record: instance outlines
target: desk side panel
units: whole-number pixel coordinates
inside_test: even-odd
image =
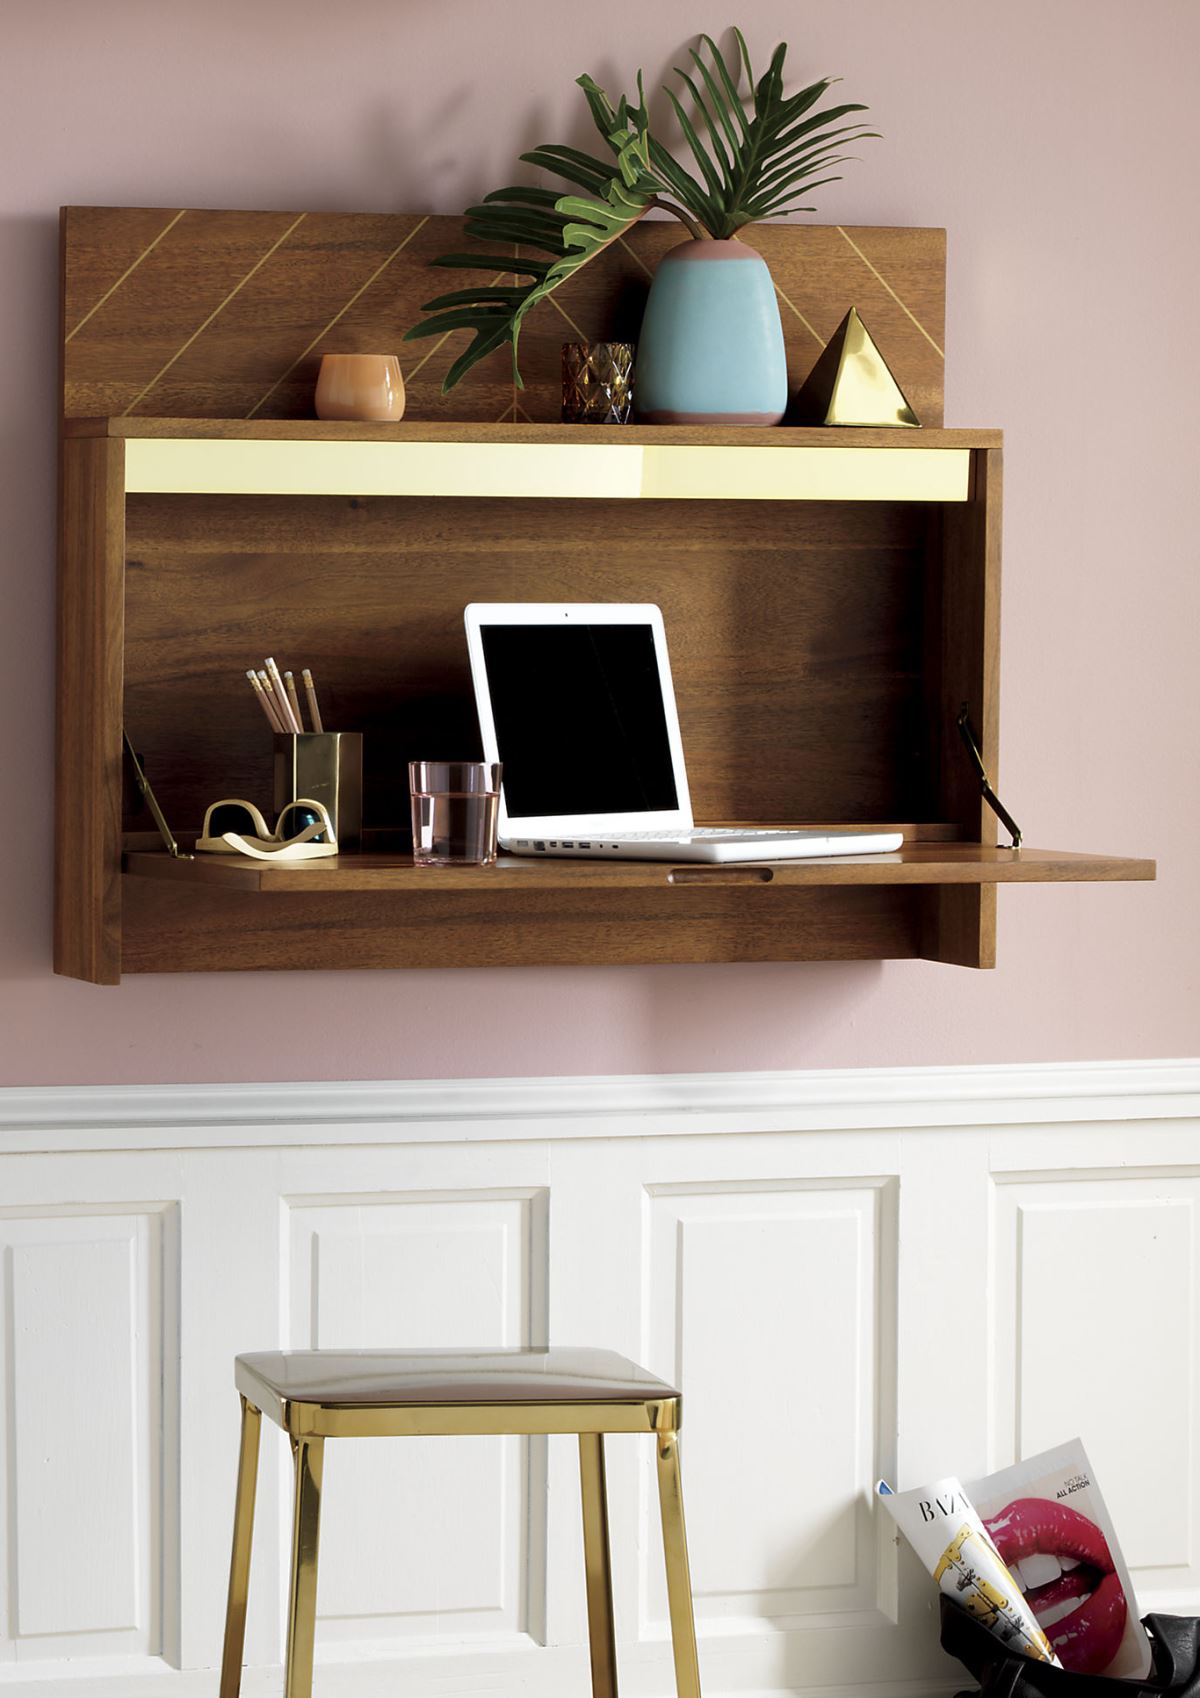
[[[96,983],[116,984],[120,975],[121,889],[121,833],[124,546],[123,441],[95,438],[63,442],[60,454],[60,515],[57,626],[54,967],[58,973]]]
[[[972,499],[963,505],[943,507],[934,530],[930,558],[930,593],[937,601],[929,626],[933,647],[927,661],[931,741],[937,763],[937,816],[960,824],[964,841],[996,843],[996,819],[982,798],[978,780],[956,730],[957,713],[965,702],[993,786],[998,787],[1000,590],[1002,450],[975,451]],[[934,889],[926,893],[923,955],[932,960],[981,968],[996,965],[996,893],[994,884],[970,889]]]

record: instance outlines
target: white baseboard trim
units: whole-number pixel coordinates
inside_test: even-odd
[[[48,1665],[41,1673],[34,1673],[29,1665],[19,1671],[14,1667],[0,1668],[0,1693],[6,1698],[57,1698],[60,1693],[75,1698],[214,1698],[218,1676],[216,1669],[178,1671],[152,1658],[141,1672],[117,1676],[63,1675],[63,1664]],[[394,1662],[337,1664],[317,1662],[313,1687],[319,1698],[396,1698],[409,1671],[404,1664]],[[970,1681],[964,1672],[960,1679],[941,1682],[914,1680],[805,1689],[805,1698],[949,1698]],[[280,1667],[243,1669],[240,1698],[280,1698],[282,1676]],[[793,1688],[770,1688],[738,1693],[736,1698],[797,1698]],[[705,1684],[703,1698],[724,1698],[720,1688]],[[586,1674],[570,1688],[582,1694],[589,1690]]]
[[[579,1077],[245,1084],[0,1088],[0,1155],[5,1153],[393,1143],[489,1142],[630,1136],[967,1127],[1188,1118],[1200,1116],[1200,1058],[1051,1064]]]

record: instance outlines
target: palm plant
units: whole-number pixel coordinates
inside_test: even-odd
[[[469,328],[475,336],[447,371],[442,390],[447,393],[476,363],[507,342],[511,344],[515,382],[522,387],[517,361],[518,337],[526,314],[621,236],[654,206],[673,214],[696,239],[729,239],[750,223],[815,209],[798,202],[838,176],[821,175],[849,158],[840,148],[875,134],[856,121],[839,121],[867,108],[852,102],[813,111],[834,80],[826,77],[787,97],[782,89],[786,43],[776,47],[764,76],[755,81],[744,36],[735,28],[737,56],[732,70],[711,35],[689,50],[695,72],[675,67],[692,110],[690,114],[674,90],[665,90],[699,174],[685,168],[651,132],[640,71],[636,107],[623,95],[616,106],[588,74],[576,79],[611,157],[598,157],[565,145],[544,144],[520,156],[585,191],[578,195],[524,184],[496,190],[466,211],[466,234],[484,243],[483,251],[439,255],[431,264],[451,269],[490,270],[511,276],[514,281],[475,285],[441,295],[421,307],[430,316],[405,333],[408,340]],[[517,244],[518,255],[496,251],[502,244]],[[750,100],[741,93],[743,72]]]

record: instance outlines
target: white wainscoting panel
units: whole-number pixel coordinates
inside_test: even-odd
[[[531,1537],[540,1551],[544,1541],[544,1505],[530,1503],[531,1449],[534,1482],[543,1482],[545,1443],[509,1438],[441,1438],[331,1443],[326,1451],[320,1623],[325,1644],[397,1637],[444,1639],[448,1624],[456,1636],[499,1638],[525,1632]],[[542,1341],[546,1269],[545,1192],[485,1192],[290,1199],[289,1348],[517,1348]]]
[[[698,1620],[702,1628],[719,1616],[788,1626],[791,1619],[876,1609],[876,1550],[868,1494],[878,1471],[877,1417],[881,1203],[894,1212],[893,1185],[792,1181],[765,1187],[711,1185],[649,1190],[650,1266],[646,1292],[651,1356],[688,1387],[689,1540]],[[666,1599],[660,1564],[651,1561],[646,1617],[660,1633],[667,1631]]]
[[[998,1462],[1036,1453],[1063,1439],[1063,1407],[1074,1407],[1120,1535],[1135,1586],[1195,1596],[1200,1588],[1200,1476],[1196,1467],[1197,1257],[1196,1232],[1200,1169],[1138,1172],[1107,1169],[1062,1176],[1009,1177],[997,1186],[995,1239],[996,1303],[995,1442]]]
[[[871,1502],[879,1473],[906,1487],[945,1471],[968,1477],[1079,1433],[1108,1495],[1144,1609],[1200,1611],[1199,1394],[1200,1062],[1075,1067],[353,1085],[0,1092],[0,1698],[212,1698],[221,1644],[237,1447],[233,1355],[268,1348],[596,1345],[619,1350],[683,1387],[682,1459],[705,1698],[939,1698],[964,1682],[937,1646],[933,1588]],[[333,1442],[326,1446],[315,1698],[580,1697],[589,1690],[576,1442],[564,1438]],[[652,1441],[614,1436],[606,1446],[622,1698],[669,1698],[673,1685]],[[264,1420],[243,1698],[279,1698],[292,1471],[287,1439]]]
[[[6,1526],[0,1657],[16,1663],[103,1654],[156,1653],[161,1647],[164,1496],[163,1459],[163,1293],[164,1211],[157,1208],[112,1209],[0,1210],[0,1307],[6,1334],[0,1401]]]

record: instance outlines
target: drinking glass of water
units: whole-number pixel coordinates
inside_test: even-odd
[[[409,763],[414,862],[418,865],[491,865],[496,861],[498,812],[502,768],[500,763],[440,761],[414,761]]]

